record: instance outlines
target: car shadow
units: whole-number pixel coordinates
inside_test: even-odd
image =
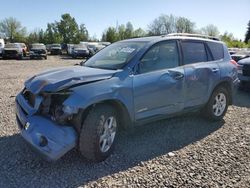
[[[66,60],[70,60],[75,59],[70,56],[66,55],[62,55],[61,58],[61,59]]]
[[[10,181],[19,187],[30,187],[28,186],[39,187],[44,186],[57,187],[59,182],[64,182],[64,187],[76,187],[98,179],[102,177],[126,170],[140,164],[141,162],[150,160],[155,158],[180,149],[186,146],[204,138],[221,128],[225,122],[209,122],[195,115],[189,115],[160,121],[138,127],[136,127],[132,133],[130,132],[121,131],[115,151],[108,159],[100,163],[90,163],[82,158],[76,149],[70,152],[56,162],[48,162],[43,160],[35,153],[31,149],[21,137],[19,134],[0,138],[1,151],[3,155],[0,159],[0,165],[3,170],[0,171],[0,187],[6,187]],[[30,181],[23,181],[23,176]]]
[[[246,87],[242,88],[239,88],[239,89],[235,91],[233,103],[234,106],[243,107],[245,107],[250,108],[250,87]]]

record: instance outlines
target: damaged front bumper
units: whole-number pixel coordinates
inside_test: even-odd
[[[76,146],[77,136],[76,132],[73,127],[60,125],[51,120],[41,116],[35,114],[37,105],[33,109],[20,93],[16,98],[16,110],[17,122],[23,138],[37,151],[44,157],[48,160],[52,160],[53,161],[58,159],[70,150]]]

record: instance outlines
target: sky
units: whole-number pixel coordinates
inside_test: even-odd
[[[89,31],[90,35],[99,38],[101,37],[103,31],[110,26],[116,26],[116,24],[125,24],[129,21],[132,23],[135,29],[140,27],[147,30],[148,26],[154,19],[163,14],[179,16],[185,17],[196,23],[196,29],[200,28],[210,24],[216,25],[221,33],[227,31],[233,34],[236,38],[244,40],[248,21],[250,20],[250,0],[166,0],[70,0],[9,0],[1,2],[0,20],[10,17],[14,17],[19,21],[27,28],[28,32],[32,32],[36,29],[46,29],[47,24],[55,21],[59,21],[61,14],[68,13],[75,18],[78,24],[84,23]]]

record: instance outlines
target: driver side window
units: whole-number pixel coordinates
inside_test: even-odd
[[[162,42],[155,45],[148,50],[141,60],[140,65],[140,73],[145,73],[163,69],[168,69],[177,67],[179,64],[178,52],[177,45],[175,41],[171,41],[169,42]]]

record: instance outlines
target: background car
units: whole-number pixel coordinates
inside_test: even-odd
[[[31,45],[30,48],[30,59],[38,58],[42,58],[47,59],[47,53],[46,46],[44,44],[40,43],[35,43]]]
[[[239,61],[238,62],[238,77],[240,81],[242,87],[243,87],[250,84],[250,57],[246,58],[245,58]]]
[[[84,45],[78,44],[79,45],[75,45],[73,46],[71,54],[72,58],[82,57],[84,58],[88,58],[90,56],[90,52],[87,47],[88,46]]]
[[[0,37],[0,56],[1,58],[4,48],[5,44],[4,39],[1,39]]]
[[[3,59],[14,58],[18,59],[22,59],[24,57],[22,45],[21,47],[20,43],[8,43],[7,45],[6,43],[3,51]]]
[[[53,55],[61,55],[62,53],[62,49],[60,44],[51,44],[50,47],[50,54]]]
[[[231,58],[237,62],[245,58],[246,58],[250,57],[248,54],[244,53],[236,53],[232,55],[231,54]]]

